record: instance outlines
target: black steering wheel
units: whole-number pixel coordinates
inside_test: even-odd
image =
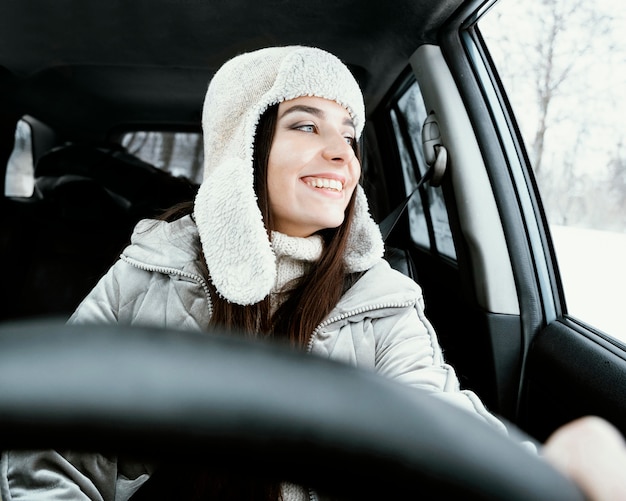
[[[579,489],[545,462],[473,416],[428,394],[372,373],[277,346],[230,336],[119,326],[67,326],[60,323],[42,322],[4,325],[0,330],[0,443],[5,449],[46,448],[109,451],[154,457],[195,457],[210,464],[211,458],[240,469],[250,466],[338,497],[376,499],[429,498],[429,493],[436,499],[584,500]]]

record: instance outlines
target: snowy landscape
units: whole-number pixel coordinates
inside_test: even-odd
[[[568,311],[571,315],[604,331],[626,343],[626,322],[624,318],[626,275],[626,234],[622,233],[574,228],[561,226],[552,226],[551,231],[559,262],[565,293]]]

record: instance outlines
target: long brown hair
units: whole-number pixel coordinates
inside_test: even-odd
[[[244,306],[231,303],[218,294],[210,279],[210,273],[205,260],[201,255],[200,266],[209,286],[213,307],[213,313],[210,324],[250,336],[264,336],[288,341],[294,347],[303,348],[318,325],[326,318],[352,280],[345,270],[344,256],[355,208],[355,192],[346,208],[344,223],[337,228],[320,231],[324,244],[322,255],[309,272],[295,283],[286,299],[272,316],[268,297],[253,305]],[[201,468],[196,471],[188,472],[189,497],[194,500],[219,499],[244,499],[252,501],[281,500],[280,481],[224,476]],[[267,172],[269,156],[275,130],[278,105],[270,107],[261,117],[256,131],[254,149],[254,181],[259,207],[270,239],[272,223],[267,185]],[[170,483],[168,472],[159,472],[151,481],[142,494],[164,493]],[[192,212],[193,201],[173,207],[161,217],[166,220],[174,220]],[[355,154],[360,158],[358,146],[354,144]],[[175,489],[181,488],[178,482]]]

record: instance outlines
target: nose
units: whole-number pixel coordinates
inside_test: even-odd
[[[338,133],[330,135],[326,140],[326,143],[324,147],[323,154],[324,158],[335,163],[348,164],[354,159],[355,155],[353,147],[343,135]]]

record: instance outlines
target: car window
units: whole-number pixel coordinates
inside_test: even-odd
[[[480,20],[479,27],[504,86],[520,130],[542,199],[553,242],[561,278],[566,309],[569,315],[626,342],[626,324],[623,320],[624,286],[626,282],[626,134],[626,43],[623,32],[626,21],[626,3],[603,0],[595,2],[561,0],[529,0],[524,2],[501,1]]]
[[[156,131],[131,131],[123,134],[120,139],[121,144],[132,154],[149,163],[176,176],[185,177],[197,183],[201,183],[203,168],[203,146],[201,133]]]
[[[202,138],[200,133],[148,131],[134,131],[121,134],[119,142],[126,148],[128,152],[149,163],[176,176],[186,177],[197,184],[201,183],[203,163]],[[14,147],[7,164],[5,184],[5,196],[14,197],[29,197],[33,196],[35,183],[34,172],[33,134],[30,122],[25,119],[20,119],[16,125]]]
[[[405,92],[404,91],[390,109],[389,114],[398,149],[404,178],[406,196],[413,192],[422,176],[427,172],[428,166],[424,158],[422,143],[422,127],[427,115],[422,96],[417,82],[413,81]],[[411,236],[414,242],[423,247],[452,259],[457,259],[451,235],[450,226],[441,188],[428,185],[420,189],[419,196],[412,196],[408,208]]]
[[[13,150],[9,158],[6,171],[5,188],[5,196],[12,197],[29,197],[33,195],[34,187],[34,166],[32,140],[32,133],[30,125],[26,120],[20,119],[16,126]]]

